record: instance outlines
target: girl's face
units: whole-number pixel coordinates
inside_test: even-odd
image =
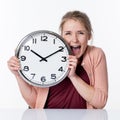
[[[80,58],[82,56],[86,49],[89,38],[90,40],[90,35],[89,37],[88,33],[83,24],[76,20],[70,19],[66,21],[63,26],[62,36],[66,41],[68,43],[72,50],[73,54],[74,55],[78,58]]]

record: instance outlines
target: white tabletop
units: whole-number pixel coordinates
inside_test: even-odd
[[[0,120],[120,120],[119,113],[120,115],[120,111],[116,110],[115,111],[109,110],[110,111],[104,110],[90,110],[74,109],[42,109],[44,110],[36,109],[29,109],[25,110],[19,109],[0,109]]]

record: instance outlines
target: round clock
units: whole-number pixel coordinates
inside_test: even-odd
[[[26,82],[34,86],[43,87],[48,87],[53,86],[61,82],[67,75],[69,71],[68,66],[68,55],[72,53],[71,52],[70,48],[62,37],[56,33],[50,31],[44,30],[40,30],[31,33],[27,35],[21,40],[16,49],[15,54],[18,58],[20,60],[21,68],[19,71],[19,73]]]

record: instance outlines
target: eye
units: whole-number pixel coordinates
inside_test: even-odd
[[[70,35],[71,33],[70,32],[66,32],[65,35]]]
[[[85,33],[81,31],[80,31],[77,33],[83,35]]]

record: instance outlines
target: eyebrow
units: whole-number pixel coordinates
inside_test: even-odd
[[[85,30],[79,30],[76,32],[88,32]],[[69,30],[67,31],[62,31],[65,32],[72,32]]]
[[[79,32],[88,32],[85,30],[78,30],[80,31],[76,31]]]

